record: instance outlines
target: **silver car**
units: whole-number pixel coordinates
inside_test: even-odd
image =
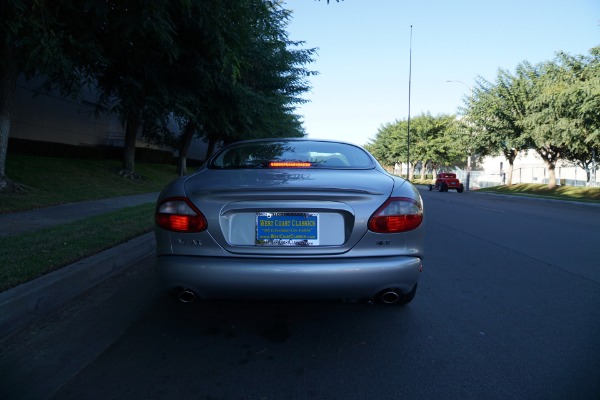
[[[239,142],[225,147],[212,157],[194,174],[174,181],[163,190],[158,200],[156,210],[157,271],[160,279],[186,303],[196,299],[267,298],[376,300],[383,303],[405,304],[413,300],[422,266],[424,234],[422,200],[416,188],[406,180],[388,174],[367,151],[358,146],[342,142],[304,139],[270,139]]]

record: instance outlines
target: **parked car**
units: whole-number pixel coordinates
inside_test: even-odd
[[[408,181],[388,174],[368,152],[359,146],[341,142],[303,139],[268,139],[240,142],[224,147],[193,174],[174,181],[163,190],[158,199],[156,210],[157,273],[168,289],[174,290],[181,302],[190,302],[196,299],[267,298],[324,299],[328,298],[377,300],[383,303],[406,304],[414,298],[422,265],[424,233],[422,200],[416,188]]]
[[[443,192],[448,192],[449,189],[455,190],[459,193],[462,193],[464,190],[464,185],[460,182],[455,173],[451,173],[443,172],[438,174],[434,185],[429,184],[429,191],[436,190]]]

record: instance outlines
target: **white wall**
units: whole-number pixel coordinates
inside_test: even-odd
[[[548,173],[545,163],[539,155],[532,150],[528,152],[521,152],[515,160],[513,170],[512,183],[547,183]],[[567,185],[578,186],[585,186],[587,177],[585,170],[570,163],[565,161],[558,161],[555,170],[557,182],[560,184],[563,180]],[[479,181],[493,181],[501,184],[502,177],[500,173],[506,173],[509,165],[507,160],[503,157],[485,157],[481,163],[482,171],[478,175]],[[596,186],[600,180],[600,174],[597,173],[596,180]],[[501,162],[503,170],[501,172]]]

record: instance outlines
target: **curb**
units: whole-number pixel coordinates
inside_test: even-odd
[[[569,204],[582,206],[593,207],[600,207],[600,203],[562,199],[547,198],[547,197],[532,195],[518,195],[499,193],[489,192],[485,192],[473,191],[479,195],[485,195],[503,197],[508,198],[512,198],[523,199],[533,201],[541,201],[548,202]]]
[[[519,195],[499,193],[489,192],[479,192],[481,191],[470,189],[472,190],[465,190],[463,194],[467,193],[475,193],[478,195],[484,195],[501,197],[510,198],[515,198],[529,200],[533,201],[535,200],[540,201],[561,203],[593,207],[600,207],[600,203],[560,199],[547,198],[547,197],[531,195]],[[428,185],[414,185],[417,187],[424,190],[428,189]]]
[[[155,247],[155,240],[154,233],[150,232],[117,246],[104,251],[34,280],[0,293],[0,339],[5,338],[41,315],[46,314],[52,311],[116,274],[123,271],[128,267],[154,251]]]

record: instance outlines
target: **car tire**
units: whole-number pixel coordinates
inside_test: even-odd
[[[462,193],[464,190],[464,185],[462,184],[461,183],[459,188],[457,188],[457,192],[460,193]]]
[[[432,191],[433,188],[431,184],[430,183],[428,187],[430,192],[431,191]]]

